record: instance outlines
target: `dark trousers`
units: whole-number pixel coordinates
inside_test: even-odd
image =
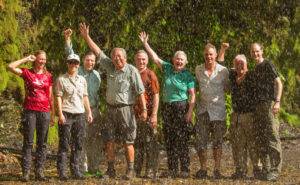
[[[135,165],[135,169],[137,173],[141,172],[144,160],[144,155],[146,159],[146,171],[151,170],[154,172],[156,172],[158,156],[158,145],[157,141],[155,137],[155,129],[152,129],[149,125],[150,118],[149,116],[147,120],[148,121],[144,122],[140,121],[137,117],[138,122],[137,123],[137,136],[135,140],[134,146],[135,154],[135,161],[134,159]]]
[[[73,114],[65,112],[62,113],[65,117],[66,121],[64,125],[59,124],[59,147],[57,165],[58,173],[60,174],[66,170],[67,168],[67,160],[68,152],[70,144],[71,144],[70,168],[72,174],[73,173],[79,170],[79,167],[82,149],[83,144],[84,124],[84,114]],[[70,137],[71,134],[71,139]]]
[[[187,143],[189,139],[189,135],[186,130],[187,124],[185,120],[185,117],[188,110],[188,101],[178,101],[180,102],[163,103],[162,109],[163,127],[163,131],[165,140],[165,144],[167,152],[168,162],[168,169],[174,171],[178,171],[178,159],[181,164],[181,171],[190,172],[189,167],[190,163],[189,152],[188,144]]]
[[[44,161],[45,163],[47,148],[46,150],[49,124],[50,120],[50,112],[45,112],[30,110],[24,110],[24,118],[23,125],[24,131],[23,150],[24,156],[23,154],[22,165],[22,169],[25,170],[30,170],[32,158],[31,154],[34,140],[34,132],[36,128],[36,154],[37,152],[35,163],[35,170],[44,168]]]

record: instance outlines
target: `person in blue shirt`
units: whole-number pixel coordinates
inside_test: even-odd
[[[78,75],[82,76],[86,79],[88,92],[88,97],[90,104],[92,115],[94,119],[91,125],[87,121],[85,125],[84,137],[83,152],[82,154],[80,170],[84,172],[96,173],[99,167],[99,163],[102,155],[104,157],[103,146],[101,136],[101,114],[99,110],[100,104],[99,92],[99,88],[101,83],[101,78],[99,72],[94,69],[96,59],[96,55],[90,50],[83,58],[83,66],[78,67]],[[72,29],[67,29],[64,33],[66,43],[65,54],[69,55],[74,53],[70,37],[72,33]]]

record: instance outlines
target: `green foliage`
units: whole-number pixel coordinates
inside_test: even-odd
[[[295,126],[299,128],[300,126],[300,121],[299,116],[295,114],[291,114],[287,112],[283,109],[280,109],[279,115],[279,119],[281,123],[282,122],[286,123],[291,126]]]
[[[141,31],[146,31],[150,35],[149,42],[158,55],[165,61],[171,62],[172,56],[176,50],[184,50],[187,54],[189,63],[186,68],[193,74],[196,66],[203,63],[203,49],[206,43],[210,42],[219,48],[222,42],[229,42],[231,46],[226,53],[226,65],[231,66],[233,58],[239,53],[247,55],[249,68],[254,71],[254,62],[250,60],[249,48],[252,42],[261,42],[264,47],[264,57],[272,61],[280,72],[284,85],[284,91],[281,106],[283,111],[287,112],[286,116],[281,116],[282,122],[288,122],[289,116],[300,115],[300,89],[298,77],[300,66],[299,60],[300,56],[300,9],[299,2],[292,0],[280,1],[276,0],[268,1],[236,1],[232,0],[224,1],[201,1],[197,0],[185,1],[181,0],[163,1],[159,0],[149,1],[120,0],[112,1],[108,0],[96,1],[83,0],[79,1],[69,0],[62,1],[54,0],[33,1],[7,0],[0,0],[0,93],[7,88],[14,89],[23,88],[20,78],[5,72],[7,63],[25,56],[38,49],[44,49],[47,53],[47,68],[54,75],[54,80],[60,74],[66,71],[64,51],[64,43],[63,32],[67,27],[73,29],[72,41],[75,50],[81,56],[89,50],[87,45],[78,30],[78,24],[85,21],[90,27],[90,34],[93,39],[107,54],[115,47],[122,47],[128,51],[128,62],[133,64],[133,57],[136,51],[143,48],[138,36]],[[161,83],[162,76],[161,71],[150,61],[149,66],[157,75]],[[100,88],[102,108],[105,104],[105,82]],[[226,105],[229,115],[231,111],[230,96],[227,96]],[[229,116],[226,121],[229,123]]]

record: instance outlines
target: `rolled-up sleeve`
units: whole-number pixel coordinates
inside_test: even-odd
[[[61,78],[58,78],[56,81],[55,86],[56,96],[61,96],[59,97],[63,96],[63,87],[62,83]]]

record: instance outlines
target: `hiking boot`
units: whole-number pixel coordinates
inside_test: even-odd
[[[203,170],[199,169],[201,170],[197,171],[195,175],[194,174],[195,178],[200,179],[204,179],[208,178],[207,171],[205,170]]]
[[[148,179],[152,179],[156,177],[156,173],[151,169],[147,170],[146,169],[145,176],[144,177]]]
[[[35,180],[40,181],[46,181],[49,179],[45,178],[43,171],[43,169],[37,169],[35,172]]]
[[[215,170],[214,173],[214,178],[217,179],[221,179],[225,177],[220,173],[220,171],[219,170]]]
[[[141,173],[141,171],[139,170],[137,171],[136,172],[136,177],[138,178],[142,178]]]
[[[238,179],[243,179],[247,178],[247,175],[245,173],[238,171],[237,171],[231,175],[231,179],[237,180]]]
[[[128,168],[126,172],[125,178],[126,180],[130,180],[136,176],[135,170],[130,168]]]
[[[273,181],[273,182],[277,181],[278,175],[274,173],[268,173],[266,177],[266,180],[269,181]]]
[[[185,171],[181,171],[179,175],[178,176],[178,177],[186,179],[186,178],[190,178],[190,172]]]
[[[63,181],[69,180],[68,179],[68,175],[67,177],[66,172],[60,172],[59,175],[59,179]]]
[[[106,173],[104,174],[110,178],[115,178],[116,176],[116,174],[115,169],[107,169]]]
[[[177,176],[177,172],[172,170],[167,170],[169,171],[163,172],[160,176],[160,178],[176,178]]]
[[[30,171],[28,170],[23,170],[22,179],[23,182],[29,182],[30,178]]]
[[[72,177],[73,179],[82,180],[87,178],[78,170],[77,170],[72,173]]]

